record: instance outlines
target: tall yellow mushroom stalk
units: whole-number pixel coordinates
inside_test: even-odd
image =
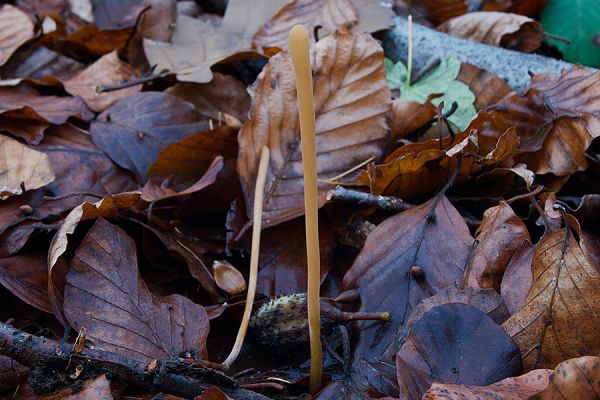
[[[320,261],[318,231],[318,196],[316,154],[315,115],[314,110],[312,77],[309,50],[309,40],[307,31],[302,25],[296,25],[291,30],[289,36],[289,48],[295,71],[299,113],[304,177],[304,190],[307,256],[308,270],[308,313],[311,358],[310,371],[310,394],[316,394],[321,387],[322,369],[322,348],[320,336]]]

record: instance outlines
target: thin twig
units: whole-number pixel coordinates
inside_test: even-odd
[[[383,196],[347,189],[342,186],[337,186],[327,194],[327,200],[330,201],[332,200],[350,203],[362,207],[374,207],[379,210],[397,212],[403,211],[415,207],[415,205],[406,202],[399,198],[388,196]]]
[[[138,78],[134,78],[130,80],[121,82],[116,84],[103,85],[99,85],[95,88],[97,93],[103,93],[122,89],[134,86],[148,82],[157,79],[165,77],[173,73],[170,71],[163,71],[159,73],[143,76]]]

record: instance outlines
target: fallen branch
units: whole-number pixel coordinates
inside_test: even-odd
[[[111,378],[120,380],[130,385],[152,391],[159,391],[183,397],[193,398],[212,386],[218,386],[223,392],[236,399],[263,400],[268,398],[254,392],[239,388],[235,380],[221,372],[207,368],[188,365],[180,361],[174,360],[160,360],[156,362],[147,363],[137,360],[130,359],[108,351],[97,348],[85,348],[79,353],[71,352],[73,346],[49,339],[32,335],[0,322],[0,354],[7,356],[33,370],[42,367],[52,368],[64,371],[68,370],[72,372],[79,365],[83,366],[84,371],[110,374]]]
[[[346,189],[341,186],[337,186],[327,194],[327,200],[335,200],[350,203],[362,207],[374,207],[380,210],[397,212],[406,210],[415,206],[413,204],[405,202],[399,198],[386,196],[373,195],[373,194]]]
[[[454,57],[465,63],[471,64],[494,73],[506,80],[511,87],[516,90],[526,87],[530,84],[531,74],[550,73],[559,75],[562,69],[571,68],[572,64],[562,61],[534,54],[523,53],[478,43],[473,41],[457,38],[418,24],[413,24],[413,68],[420,69],[426,67],[433,59],[447,57]],[[405,62],[408,51],[408,34],[407,19],[396,17],[396,27],[384,33],[383,45],[387,56],[395,60],[401,60]]]

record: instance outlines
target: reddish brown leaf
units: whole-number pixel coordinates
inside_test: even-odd
[[[467,13],[471,1],[465,0],[418,0],[416,1],[424,6],[428,13],[427,17],[436,24],[440,24],[451,18],[460,16]],[[510,0],[483,0],[481,7],[481,11],[504,11],[511,5],[512,1]]]
[[[588,167],[583,154],[593,139],[600,135],[600,97],[598,93],[600,89],[600,72],[593,73],[581,67],[574,67],[558,77],[542,77],[535,80],[530,88],[519,92],[510,94],[497,104],[478,114],[466,130],[474,130],[478,132],[479,144],[484,152],[494,146],[499,135],[510,127],[518,127],[517,131],[520,141],[519,150],[522,154],[514,157],[514,161],[525,163],[535,174],[544,174],[551,173],[558,176],[567,176]]]
[[[422,104],[416,101],[398,98],[392,102],[392,117],[391,124],[392,140],[404,139],[409,134],[418,130],[429,124],[436,115],[435,107],[429,102]]]
[[[462,63],[459,74],[456,79],[468,85],[476,97],[475,105],[477,110],[483,109],[498,102],[505,96],[512,91],[506,82],[495,74],[466,63]]]
[[[501,282],[501,293],[507,307],[512,315],[524,305],[533,280],[531,270],[532,260],[537,247],[525,240],[514,253],[508,264]]]
[[[543,9],[547,5],[548,0],[512,0],[512,4],[507,11],[513,13],[534,17],[538,15]]]
[[[4,4],[0,10],[0,65],[4,65],[15,51],[22,45],[34,37],[34,24],[27,14],[15,7],[9,4]]]
[[[537,50],[540,46],[543,40],[543,28],[539,22],[530,18],[516,14],[497,12],[473,12],[449,20],[440,25],[437,29],[450,35],[483,43],[495,46],[513,49],[518,51],[527,52],[531,52]]]
[[[267,23],[255,34],[253,45],[260,50],[272,48],[287,49],[288,38],[290,29],[296,24],[302,24],[310,33],[311,42],[315,42],[314,33],[314,28],[319,25],[319,39],[332,33],[339,27],[349,28],[359,21],[351,0],[295,0],[285,6]]]
[[[0,354],[0,394],[3,394],[9,391],[12,391],[28,377],[30,372],[29,369],[8,357]]]
[[[179,295],[160,298],[152,296],[139,276],[135,243],[124,231],[100,218],[87,234],[76,252],[66,279],[64,309],[66,317],[75,329],[86,327],[88,338],[101,347],[138,360],[167,359],[189,351],[196,360],[207,357],[206,340],[209,328],[208,318],[204,308]]]
[[[100,112],[109,107],[119,99],[130,96],[140,91],[142,87],[141,84],[118,90],[102,93],[98,93],[97,89],[99,85],[107,85],[119,83],[139,76],[139,71],[119,59],[115,51],[104,56],[73,77],[63,82],[66,91],[74,96],[80,96],[93,111]]]
[[[600,351],[600,337],[597,333],[600,328],[600,277],[595,269],[591,266],[573,237],[567,230],[563,229],[542,239],[535,252],[532,264],[533,284],[528,294],[524,306],[502,325],[519,346],[523,355],[525,370],[541,367],[553,367],[561,361],[569,358]]]
[[[594,356],[587,356],[568,360],[561,363],[556,367],[549,379],[548,387],[530,398],[532,400],[551,400],[566,399],[589,400],[597,400],[600,396],[600,357]]]
[[[247,287],[245,279],[239,270],[226,260],[214,260],[212,267],[213,273],[216,284],[226,293],[231,296],[244,292]]]
[[[431,387],[423,396],[423,400],[526,400],[531,398],[530,396],[540,391],[548,385],[550,375],[553,371],[545,369],[538,369],[517,377],[504,379],[501,381],[484,387],[452,384],[446,384],[434,382]]]
[[[470,385],[487,385],[517,374],[521,373],[521,358],[519,349],[507,334],[499,326],[480,310],[474,307],[457,303],[434,307],[413,325],[406,341],[398,353],[396,359],[401,398],[418,400],[434,381]]]
[[[36,308],[49,313],[54,313],[48,297],[48,272],[45,252],[38,252],[19,255],[0,259],[0,284],[9,290],[15,295],[25,302]]]
[[[498,205],[485,211],[482,223],[477,230],[476,238],[478,242],[475,246],[470,262],[463,275],[462,284],[466,286],[486,288],[492,288],[499,292],[504,273],[512,257],[523,242],[531,242],[530,236],[526,226],[506,202],[502,201]]]
[[[383,60],[383,51],[377,42],[368,34],[353,35],[337,33],[320,41],[312,46],[317,145],[317,167],[320,178],[332,177],[353,167],[371,157],[382,155],[381,147],[387,136],[386,115],[390,108],[390,96],[386,81]],[[263,227],[269,227],[304,214],[302,164],[296,99],[295,78],[290,57],[287,53],[280,53],[273,57],[265,67],[252,90],[253,105],[250,114],[250,119],[242,128],[238,137],[240,148],[237,164],[245,195],[247,210],[252,210],[254,188],[258,166],[258,155],[263,145],[271,149],[271,159],[266,182],[263,210]],[[330,185],[321,183],[319,189],[319,204],[324,205]]]
[[[86,55],[89,57],[99,57],[115,50],[121,51],[129,41],[132,32],[132,28],[128,28],[115,30],[101,30],[94,24],[84,24],[72,33],[58,39],[55,43],[52,43],[52,48],[64,54],[77,58],[77,56]]]
[[[133,172],[140,183],[146,182],[148,169],[155,160],[160,152],[169,145],[176,143],[194,133],[207,130],[208,124],[191,104],[169,94],[157,92],[143,92],[120,100],[103,112],[91,126],[91,135],[95,144],[107,154],[119,165]]]

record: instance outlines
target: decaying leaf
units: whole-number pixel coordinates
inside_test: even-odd
[[[512,91],[509,85],[502,79],[496,75],[490,72],[466,63],[461,63],[460,71],[456,79],[468,85],[471,90],[476,96],[475,106],[477,110],[481,110],[500,101],[506,95]]]
[[[16,50],[25,43],[34,37],[34,24],[28,15],[15,6],[8,4],[4,4],[0,10],[0,65],[4,65]]]
[[[19,80],[23,79],[38,80],[45,83],[56,84],[60,84],[60,80],[66,80],[68,79],[84,68],[84,64],[72,58],[68,57],[44,47],[32,47],[30,48],[24,48],[15,54],[0,70],[0,76],[6,79],[15,79]]]
[[[504,379],[499,382],[483,387],[441,383],[434,382],[431,387],[423,396],[423,400],[526,400],[531,399],[531,396],[537,393],[548,385],[549,379],[552,371],[547,369],[538,369],[517,377]]]
[[[93,111],[100,112],[109,107],[119,99],[130,96],[140,91],[142,86],[141,84],[118,90],[102,93],[97,92],[100,85],[107,85],[116,84],[133,78],[139,76],[139,72],[134,68],[120,60],[117,55],[116,50],[104,56],[81,72],[64,82],[65,90],[74,96],[80,96]]]
[[[30,370],[12,359],[3,355],[0,355],[0,393],[3,394],[14,389],[28,377]]]
[[[136,21],[145,4],[143,0],[133,0],[125,2],[118,0],[90,0],[92,7],[93,22],[99,28],[103,30],[114,30],[132,27]]]
[[[352,35],[345,33],[337,33],[320,41],[312,46],[314,94],[315,100],[317,147],[317,167],[320,178],[332,177],[349,169],[371,157],[381,155],[383,143],[388,134],[387,130],[386,115],[390,108],[390,97],[385,78],[382,49],[369,34]],[[273,57],[265,67],[252,91],[253,105],[250,112],[250,120],[242,127],[238,138],[240,146],[237,168],[243,184],[247,210],[253,210],[252,203],[260,150],[264,146],[269,146],[271,159],[266,181],[263,211],[263,226],[268,227],[304,214],[302,162],[300,147],[299,122],[297,112],[295,80],[291,59],[287,53],[280,53]],[[325,203],[327,191],[331,185],[321,183],[319,187],[320,205]]]
[[[24,254],[0,259],[0,284],[9,290],[23,301],[45,312],[52,313],[52,308],[48,296],[48,272],[46,262],[46,256],[45,252]]]
[[[553,400],[566,399],[589,400],[596,400],[600,394],[600,357],[596,356],[586,356],[563,361],[557,366],[550,377],[548,385],[545,389],[532,396],[529,400]]]
[[[534,254],[537,247],[527,241],[523,241],[518,249],[515,251],[508,264],[501,282],[501,293],[506,305],[512,315],[516,312],[524,305],[533,280],[532,276],[531,267]]]
[[[532,263],[533,283],[523,307],[504,323],[503,327],[519,346],[523,356],[524,366],[526,370],[542,367],[554,367],[563,360],[587,354],[594,354],[600,350],[600,337],[597,333],[600,328],[600,276],[585,257],[570,231],[563,229],[542,239],[535,252]]]
[[[398,353],[396,359],[401,398],[419,400],[434,381],[449,383],[471,385],[488,385],[521,372],[521,355],[517,346],[499,325],[477,308],[458,303],[438,306],[425,313],[412,327],[406,341]]]
[[[531,52],[537,50],[540,46],[543,40],[543,28],[539,22],[531,18],[516,14],[497,12],[474,12],[450,19],[438,27],[437,29],[448,34],[462,38],[476,41],[481,43],[508,48],[524,52]]]
[[[204,308],[179,295],[159,298],[151,295],[138,273],[136,247],[134,241],[121,229],[100,218],[86,235],[75,254],[66,278],[64,309],[66,317],[75,329],[85,326],[87,330],[87,337],[97,345],[108,350],[139,360],[167,359],[188,352],[197,360],[208,357],[205,343],[209,328],[208,318]]]
[[[424,6],[427,11],[427,18],[436,24],[440,24],[449,19],[463,15],[470,11],[469,8],[471,1],[463,0],[416,0]],[[479,2],[481,11],[503,11],[512,5],[512,0],[484,0]]]
[[[52,167],[47,155],[42,152],[29,148],[25,145],[4,135],[0,135],[0,200],[3,200],[12,195],[20,194],[28,190],[36,189],[44,186],[53,181],[55,177]]]

